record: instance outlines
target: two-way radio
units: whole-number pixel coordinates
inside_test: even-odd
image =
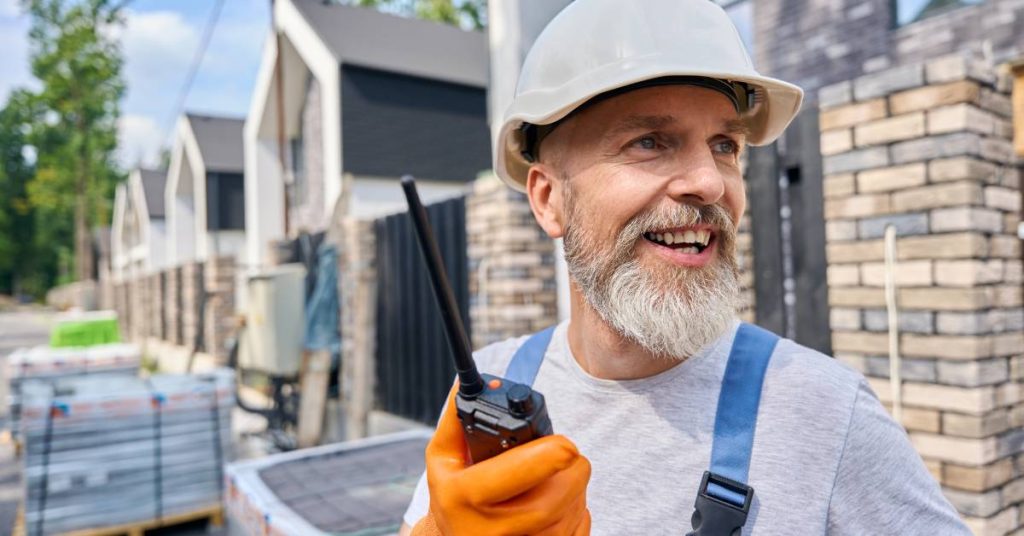
[[[481,375],[475,366],[469,342],[455,298],[446,274],[441,256],[426,211],[419,198],[414,179],[410,176],[404,176],[401,181],[419,243],[431,277],[432,287],[442,314],[448,342],[452,350],[459,381],[459,390],[455,398],[457,413],[469,448],[471,463],[477,463],[497,455],[510,448],[553,433],[543,395],[528,386],[488,374]]]

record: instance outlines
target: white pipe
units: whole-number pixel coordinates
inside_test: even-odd
[[[902,384],[900,370],[898,315],[895,274],[896,264],[896,231],[894,225],[888,225],[885,230],[885,289],[888,319],[890,378],[890,384],[892,396],[893,416],[896,422],[902,426]]]

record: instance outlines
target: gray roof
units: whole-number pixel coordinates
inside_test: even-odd
[[[291,0],[320,38],[332,52],[340,64],[350,64],[393,72],[486,88],[489,80],[489,51],[486,33],[474,31],[465,31],[449,25],[381,13],[373,9],[326,3],[322,0]]]
[[[244,119],[210,116],[188,113],[186,115],[196,139],[207,172],[227,172],[242,173],[244,168],[243,145],[243,133]]]
[[[167,176],[166,172],[147,169],[140,169],[141,182],[148,213],[150,219],[165,219],[165,210],[164,195]]]

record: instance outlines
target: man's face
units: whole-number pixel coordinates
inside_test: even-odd
[[[719,336],[733,319],[738,290],[734,232],[745,208],[745,191],[738,158],[744,142],[744,130],[729,99],[713,90],[690,86],[663,86],[636,90],[592,105],[558,127],[543,144],[540,158],[557,170],[561,202],[561,223],[570,275],[589,304],[617,331],[660,357],[685,359]]]

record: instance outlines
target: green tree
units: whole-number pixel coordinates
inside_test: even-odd
[[[31,130],[31,141],[37,152],[36,172],[27,189],[30,203],[43,218],[37,220],[36,242],[58,253],[70,249],[74,252],[74,279],[83,280],[91,277],[92,265],[91,228],[94,223],[108,221],[114,188],[122,176],[114,161],[120,100],[124,90],[121,72],[123,61],[120,45],[113,36],[115,27],[123,24],[123,4],[109,0],[30,0],[25,3],[32,18],[30,35],[32,73],[41,82],[42,90],[34,97],[38,116]],[[65,230],[69,227],[74,231],[69,244]]]
[[[28,137],[28,132],[33,120],[32,95],[24,90],[11,92],[6,103],[0,111],[0,294],[11,294],[23,292],[36,294],[40,289],[34,288],[33,265],[41,260],[35,255],[32,247],[34,238],[34,212],[28,201],[27,186],[34,174],[34,167],[27,156],[30,151]]]

